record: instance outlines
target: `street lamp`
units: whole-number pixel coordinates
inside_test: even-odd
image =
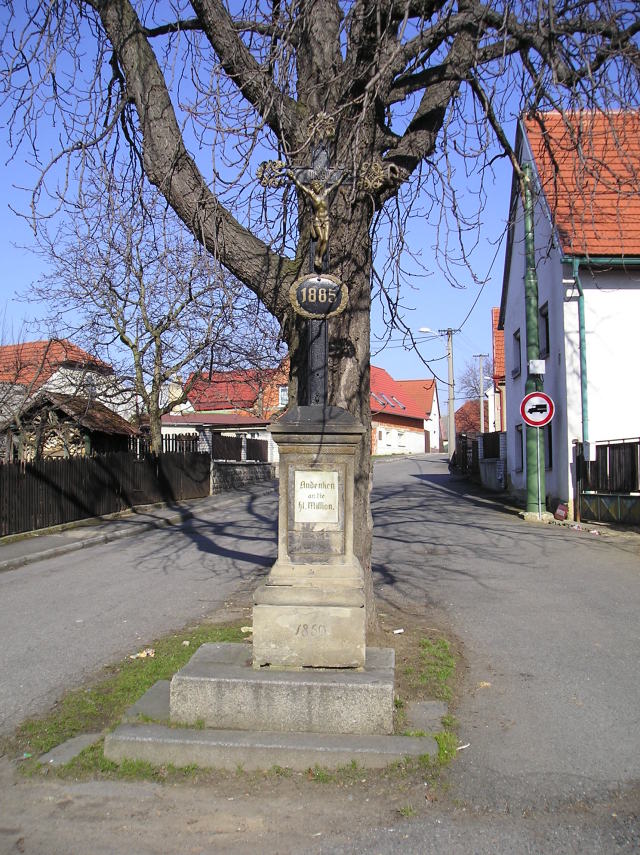
[[[453,353],[452,339],[453,333],[459,331],[448,328],[445,330],[437,330],[439,335],[447,335],[448,382],[448,456],[451,461],[456,447],[455,417],[454,403],[455,405],[454,388]],[[426,333],[434,331],[427,327],[421,327],[418,331]]]

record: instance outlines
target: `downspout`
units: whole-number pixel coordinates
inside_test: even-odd
[[[526,263],[525,286],[525,304],[527,375],[525,394],[543,390],[540,375],[532,375],[529,370],[531,360],[539,360],[538,297],[538,283],[535,262],[534,224],[532,186],[532,170],[529,164],[523,165],[525,249]],[[526,426],[526,513],[536,513],[539,519],[542,513],[542,504],[545,500],[544,439],[541,443],[540,428]]]

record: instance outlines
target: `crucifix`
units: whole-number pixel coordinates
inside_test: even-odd
[[[262,164],[258,172],[258,177],[264,187],[278,187],[288,178],[311,203],[313,214],[310,233],[312,238],[309,254],[309,275],[296,283],[298,297],[292,296],[293,305],[297,312],[307,317],[307,353],[306,404],[313,406],[326,406],[327,396],[327,317],[343,310],[346,305],[346,290],[336,279],[328,277],[329,209],[329,198],[348,174],[344,169],[331,167],[327,142],[313,147],[311,167],[288,167],[281,161],[270,161]],[[303,305],[299,302],[303,293]],[[309,307],[309,303],[320,304]],[[331,292],[336,292],[331,300]],[[325,300],[319,299],[324,294]]]

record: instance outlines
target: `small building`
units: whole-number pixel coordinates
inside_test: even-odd
[[[440,411],[437,385],[435,379],[418,379],[414,380],[397,380],[398,384],[411,398],[417,402],[424,415],[425,447],[425,452],[442,452],[443,448],[440,426]]]
[[[425,406],[427,391],[423,389],[423,399],[421,404],[409,394],[408,387],[403,386],[401,382],[394,380],[388,372],[375,366],[371,366],[370,396],[371,416],[371,438],[373,455],[425,453],[430,450],[431,433],[425,427],[427,420],[431,413],[426,411]],[[423,384],[429,381],[404,381],[410,383]],[[435,398],[437,403],[437,392]]]
[[[120,416],[98,401],[46,391],[40,392],[23,407],[20,412],[2,423],[0,429],[3,435],[2,456],[5,462],[84,456],[128,451],[130,437],[136,436],[136,428]]]
[[[162,416],[162,438],[198,434],[198,450],[214,454],[214,436],[242,437],[245,449],[247,440],[256,439],[266,441],[268,445],[268,462],[277,462],[278,458],[277,447],[267,429],[270,421],[245,414],[229,413],[185,412]]]

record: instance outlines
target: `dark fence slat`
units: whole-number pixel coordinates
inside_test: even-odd
[[[30,463],[11,463],[0,466],[0,536],[45,528],[85,518],[110,514],[141,504],[209,496],[209,479],[210,457],[208,453],[193,451],[185,453],[169,453],[158,457],[148,454],[140,457],[132,453],[122,452],[95,457],[35,461]]]

